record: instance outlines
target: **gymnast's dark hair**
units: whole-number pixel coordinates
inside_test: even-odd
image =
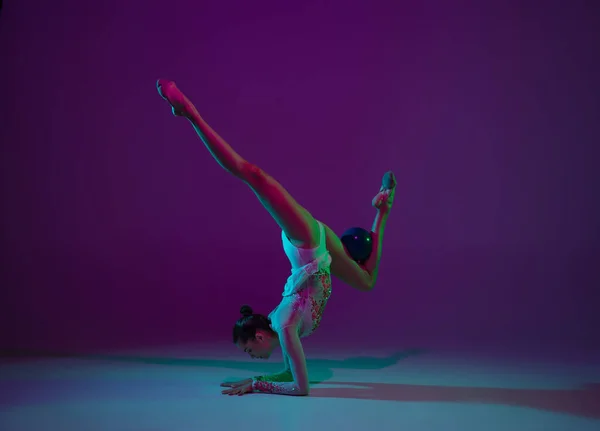
[[[233,330],[233,340],[234,344],[240,342],[245,343],[250,340],[255,338],[257,330],[263,330],[269,332],[273,332],[270,326],[270,319],[264,315],[258,314],[254,314],[252,308],[247,305],[241,307],[240,312],[242,316],[235,324]]]

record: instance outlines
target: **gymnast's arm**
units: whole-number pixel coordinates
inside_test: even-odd
[[[252,388],[255,392],[297,396],[304,396],[309,395],[309,382],[307,366],[303,348],[298,335],[296,325],[284,327],[279,335],[281,346],[285,357],[287,357],[290,371],[292,376],[292,382],[270,382],[253,379]]]

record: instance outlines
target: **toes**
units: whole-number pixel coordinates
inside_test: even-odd
[[[162,97],[164,98],[163,90],[164,84],[164,80],[160,79],[158,81],[157,79],[156,86],[158,91],[161,96]]]
[[[392,171],[389,171],[384,174],[382,181],[382,187],[386,189],[393,189],[396,185],[396,181],[395,176]]]
[[[161,87],[165,87],[170,81],[163,79],[158,79],[156,84],[158,89],[159,89],[160,91]]]
[[[160,96],[164,98],[164,99],[168,99],[167,95],[165,94],[169,87],[170,86],[174,84],[172,81],[170,81],[163,79],[159,79],[156,84],[158,92],[159,92]]]

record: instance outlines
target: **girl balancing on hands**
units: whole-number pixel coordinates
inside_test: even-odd
[[[268,316],[253,313],[251,307],[245,306],[241,309],[242,317],[236,322],[233,331],[233,340],[237,347],[254,358],[267,359],[276,347],[282,347],[285,367],[284,371],[274,375],[257,377],[237,382],[223,383],[223,394],[240,395],[255,392],[300,396],[309,394],[309,379],[301,338],[311,335],[318,327],[331,292],[331,274],[358,290],[371,291],[376,283],[382,250],[382,239],[395,192],[396,181],[392,171],[384,174],[381,187],[371,203],[377,210],[372,229],[372,252],[365,262],[359,263],[351,258],[340,239],[328,226],[318,221],[304,208],[272,177],[255,165],[245,160],[207,124],[190,101],[176,86],[174,82],[159,79],[157,86],[159,93],[171,106],[174,115],[187,118],[208,150],[219,165],[248,185],[282,230],[283,247],[292,267],[292,272],[285,284],[281,302]]]

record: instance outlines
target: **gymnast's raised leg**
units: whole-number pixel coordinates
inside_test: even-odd
[[[188,119],[204,144],[219,165],[248,185],[294,245],[300,248],[314,248],[319,242],[319,227],[317,222],[305,208],[298,204],[282,185],[267,173],[241,156],[206,123],[190,100],[182,93],[172,81],[158,80],[157,87],[160,95],[171,105],[173,114]],[[396,185],[394,175],[390,172],[384,175],[382,187],[372,203],[378,210],[373,227],[373,253],[365,265],[359,265],[348,256],[339,238],[326,226],[327,247],[332,257],[332,273],[346,283],[360,290],[371,290],[375,284],[381,253],[381,241],[388,213],[392,203]]]

